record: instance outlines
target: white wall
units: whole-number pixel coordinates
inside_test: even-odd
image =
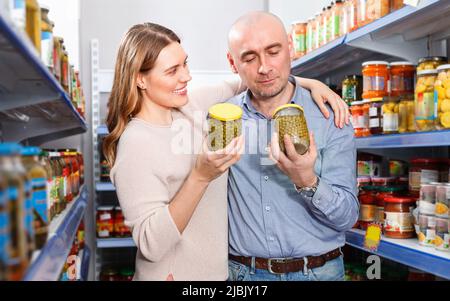
[[[79,38],[79,0],[38,0],[39,4],[44,4],[50,8],[49,18],[55,23],[54,34],[63,38],[70,57],[70,64],[74,65],[75,69],[79,70],[80,63],[79,48],[80,43]]]
[[[331,0],[268,0],[268,7],[269,11],[275,14],[280,17],[283,21],[287,30],[290,30],[292,22],[297,21],[305,21],[309,18],[314,16],[316,13],[321,11],[324,6],[328,6],[331,2]]]

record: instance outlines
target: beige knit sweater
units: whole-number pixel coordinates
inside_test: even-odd
[[[176,150],[176,143],[180,142],[180,137],[190,137],[197,142],[192,144],[196,151],[200,150],[204,133],[200,123],[194,123],[194,117],[200,110],[202,118],[206,118],[207,109],[214,103],[221,102],[241,92],[240,81],[230,81],[217,86],[206,87],[194,90],[189,95],[189,103],[180,110],[174,110],[172,114],[174,121],[171,126],[157,126],[139,119],[133,119],[127,126],[119,141],[116,161],[111,171],[111,179],[115,186],[120,204],[124,213],[126,226],[131,227],[134,241],[138,247],[134,280],[165,280],[171,272],[175,280],[211,280],[224,281],[228,276],[227,260],[228,256],[227,191],[227,173],[210,184],[201,200],[184,232],[180,234],[168,210],[168,205],[181,187],[193,167],[197,156],[189,153],[183,154]],[[181,136],[181,131],[187,129],[180,126],[180,122],[191,125],[191,131]]]

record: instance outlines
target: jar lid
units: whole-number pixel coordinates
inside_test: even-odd
[[[444,64],[446,65],[442,65],[438,66],[436,70],[438,71],[438,72],[443,70],[450,69],[450,64]]]
[[[353,103],[352,101],[350,105],[353,106],[359,105],[363,104],[363,101],[354,101]]]
[[[117,206],[113,209],[116,211],[122,211],[121,207],[119,206]]]
[[[384,198],[384,202],[389,203],[399,203],[404,204],[415,203],[417,199],[415,198],[410,197],[406,196],[401,197],[397,197],[391,196],[393,197],[388,197]]]
[[[97,211],[112,211],[114,208],[114,206],[99,206],[98,208],[97,206]]]
[[[439,56],[433,56],[431,57],[427,57],[421,58],[418,60],[418,64],[420,64],[424,62],[431,61],[447,61],[447,57]]]
[[[423,70],[417,71],[417,75],[419,76],[420,75],[426,75],[437,74],[437,70],[436,69],[433,69],[429,70]]]
[[[230,121],[237,120],[241,118],[243,113],[242,108],[236,105],[229,103],[220,103],[222,104],[217,104],[213,106],[209,109],[209,115],[213,118],[222,121]]]
[[[397,61],[396,62],[392,62],[391,61],[390,66],[416,66],[412,63],[407,61]]]
[[[279,107],[274,111],[273,116],[274,116],[279,112],[284,109],[289,108],[294,108],[298,109],[303,112],[304,112],[303,108],[300,106],[296,104],[285,104],[287,105],[283,105]]]
[[[364,185],[366,186],[362,186],[361,189],[361,190],[366,191],[376,191],[380,189],[380,187],[371,185]]]
[[[298,21],[294,21],[290,24],[293,25],[302,24],[306,24],[308,23],[303,20],[296,20]]]
[[[373,102],[379,102],[383,101],[383,98],[381,97],[379,98],[375,98],[369,99],[366,101]]]
[[[370,65],[387,65],[385,66],[389,65],[389,63],[385,61],[369,61],[365,62],[361,65],[364,67]]]
[[[440,163],[440,161],[439,159],[427,158],[414,158],[416,159],[412,159],[411,162],[413,164],[436,164]]]
[[[350,74],[352,75],[346,75],[346,78],[352,78],[359,79],[363,77],[360,75],[354,74]]]
[[[361,176],[357,178],[357,181],[360,182],[369,182],[371,181],[371,177],[367,176]]]

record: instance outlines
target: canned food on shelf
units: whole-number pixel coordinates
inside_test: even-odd
[[[436,122],[437,129],[446,129],[450,128],[450,64],[440,65],[442,66],[437,67],[438,76],[436,81],[434,85],[435,91],[435,95],[437,99],[437,108],[438,114]]]
[[[416,68],[413,63],[407,62],[391,62],[390,65],[390,84],[391,90],[390,92],[391,96],[395,96],[399,97],[400,96],[414,93],[414,81]]]
[[[384,61],[370,61],[362,63],[363,69],[362,68],[363,77],[363,90],[362,99],[368,99],[388,96],[388,89],[389,71],[388,69],[389,63]]]
[[[425,246],[433,247],[434,245],[435,238],[436,234],[436,219],[434,215],[427,215],[419,213],[419,226],[418,224],[419,231],[418,236],[419,244]]]
[[[414,94],[409,95],[405,95],[400,97],[399,110],[399,127],[398,129],[399,133],[416,132],[415,119],[415,113]]]
[[[415,198],[407,197],[396,197],[388,197],[384,199],[385,206],[384,211],[385,218],[384,227],[384,234],[386,237],[400,239],[405,239],[414,237],[414,228],[412,214],[412,210],[414,209],[416,200]]]
[[[441,65],[447,64],[448,60],[447,57],[435,56],[433,57],[426,57],[419,59],[417,69],[417,71],[430,70],[434,70]]]

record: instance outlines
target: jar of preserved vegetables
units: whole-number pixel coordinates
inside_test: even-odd
[[[418,75],[415,93],[415,115],[416,131],[431,131],[436,129],[435,125],[437,117],[437,108],[435,105],[434,92],[434,88],[437,75],[437,70],[424,70],[422,71],[418,71],[417,75]]]
[[[397,98],[391,97],[387,97],[384,102],[383,105],[382,109],[383,113],[383,134],[393,134],[398,133],[399,129],[399,103]]]
[[[352,102],[361,100],[362,98],[362,76],[358,75],[348,75],[344,80],[342,83],[342,99],[349,104]]]
[[[389,73],[388,69],[389,63],[384,61],[369,61],[363,63],[363,71],[362,69],[363,77],[363,92],[362,97],[365,99],[375,98],[380,97],[384,97],[388,95],[388,87]]]
[[[437,99],[437,103],[438,117],[436,121],[436,125],[438,129],[445,129],[450,128],[450,64],[445,64],[447,65],[442,65],[437,68],[438,76],[434,86],[435,88],[435,96]]]
[[[274,111],[273,117],[278,135],[279,140],[280,148],[282,152],[286,153],[286,149],[284,143],[284,139],[285,135],[289,135],[294,146],[298,154],[303,155],[309,149],[310,143],[309,137],[309,133],[303,109],[301,106],[294,104],[288,104],[279,107]]]
[[[390,72],[391,92],[391,96],[401,96],[407,94],[414,94],[414,87],[415,67],[413,63],[407,62],[391,62],[390,65]]]
[[[447,64],[447,57],[433,56],[435,57],[426,57],[419,59],[418,64],[417,71],[429,70],[433,70],[437,69],[440,65]]]
[[[414,99],[414,95],[412,94],[410,95],[405,95],[400,98],[399,109],[399,133],[411,132],[415,132],[415,114]]]
[[[239,137],[241,134],[242,124],[242,120],[241,120],[243,112],[240,107],[229,103],[222,103],[213,106],[209,109],[208,120],[209,131],[208,140],[209,148],[214,151],[225,148],[233,139]]]
[[[383,133],[383,121],[382,102],[383,98],[375,98],[370,100],[369,118],[370,118],[369,122],[369,126],[371,135],[378,135]]]

